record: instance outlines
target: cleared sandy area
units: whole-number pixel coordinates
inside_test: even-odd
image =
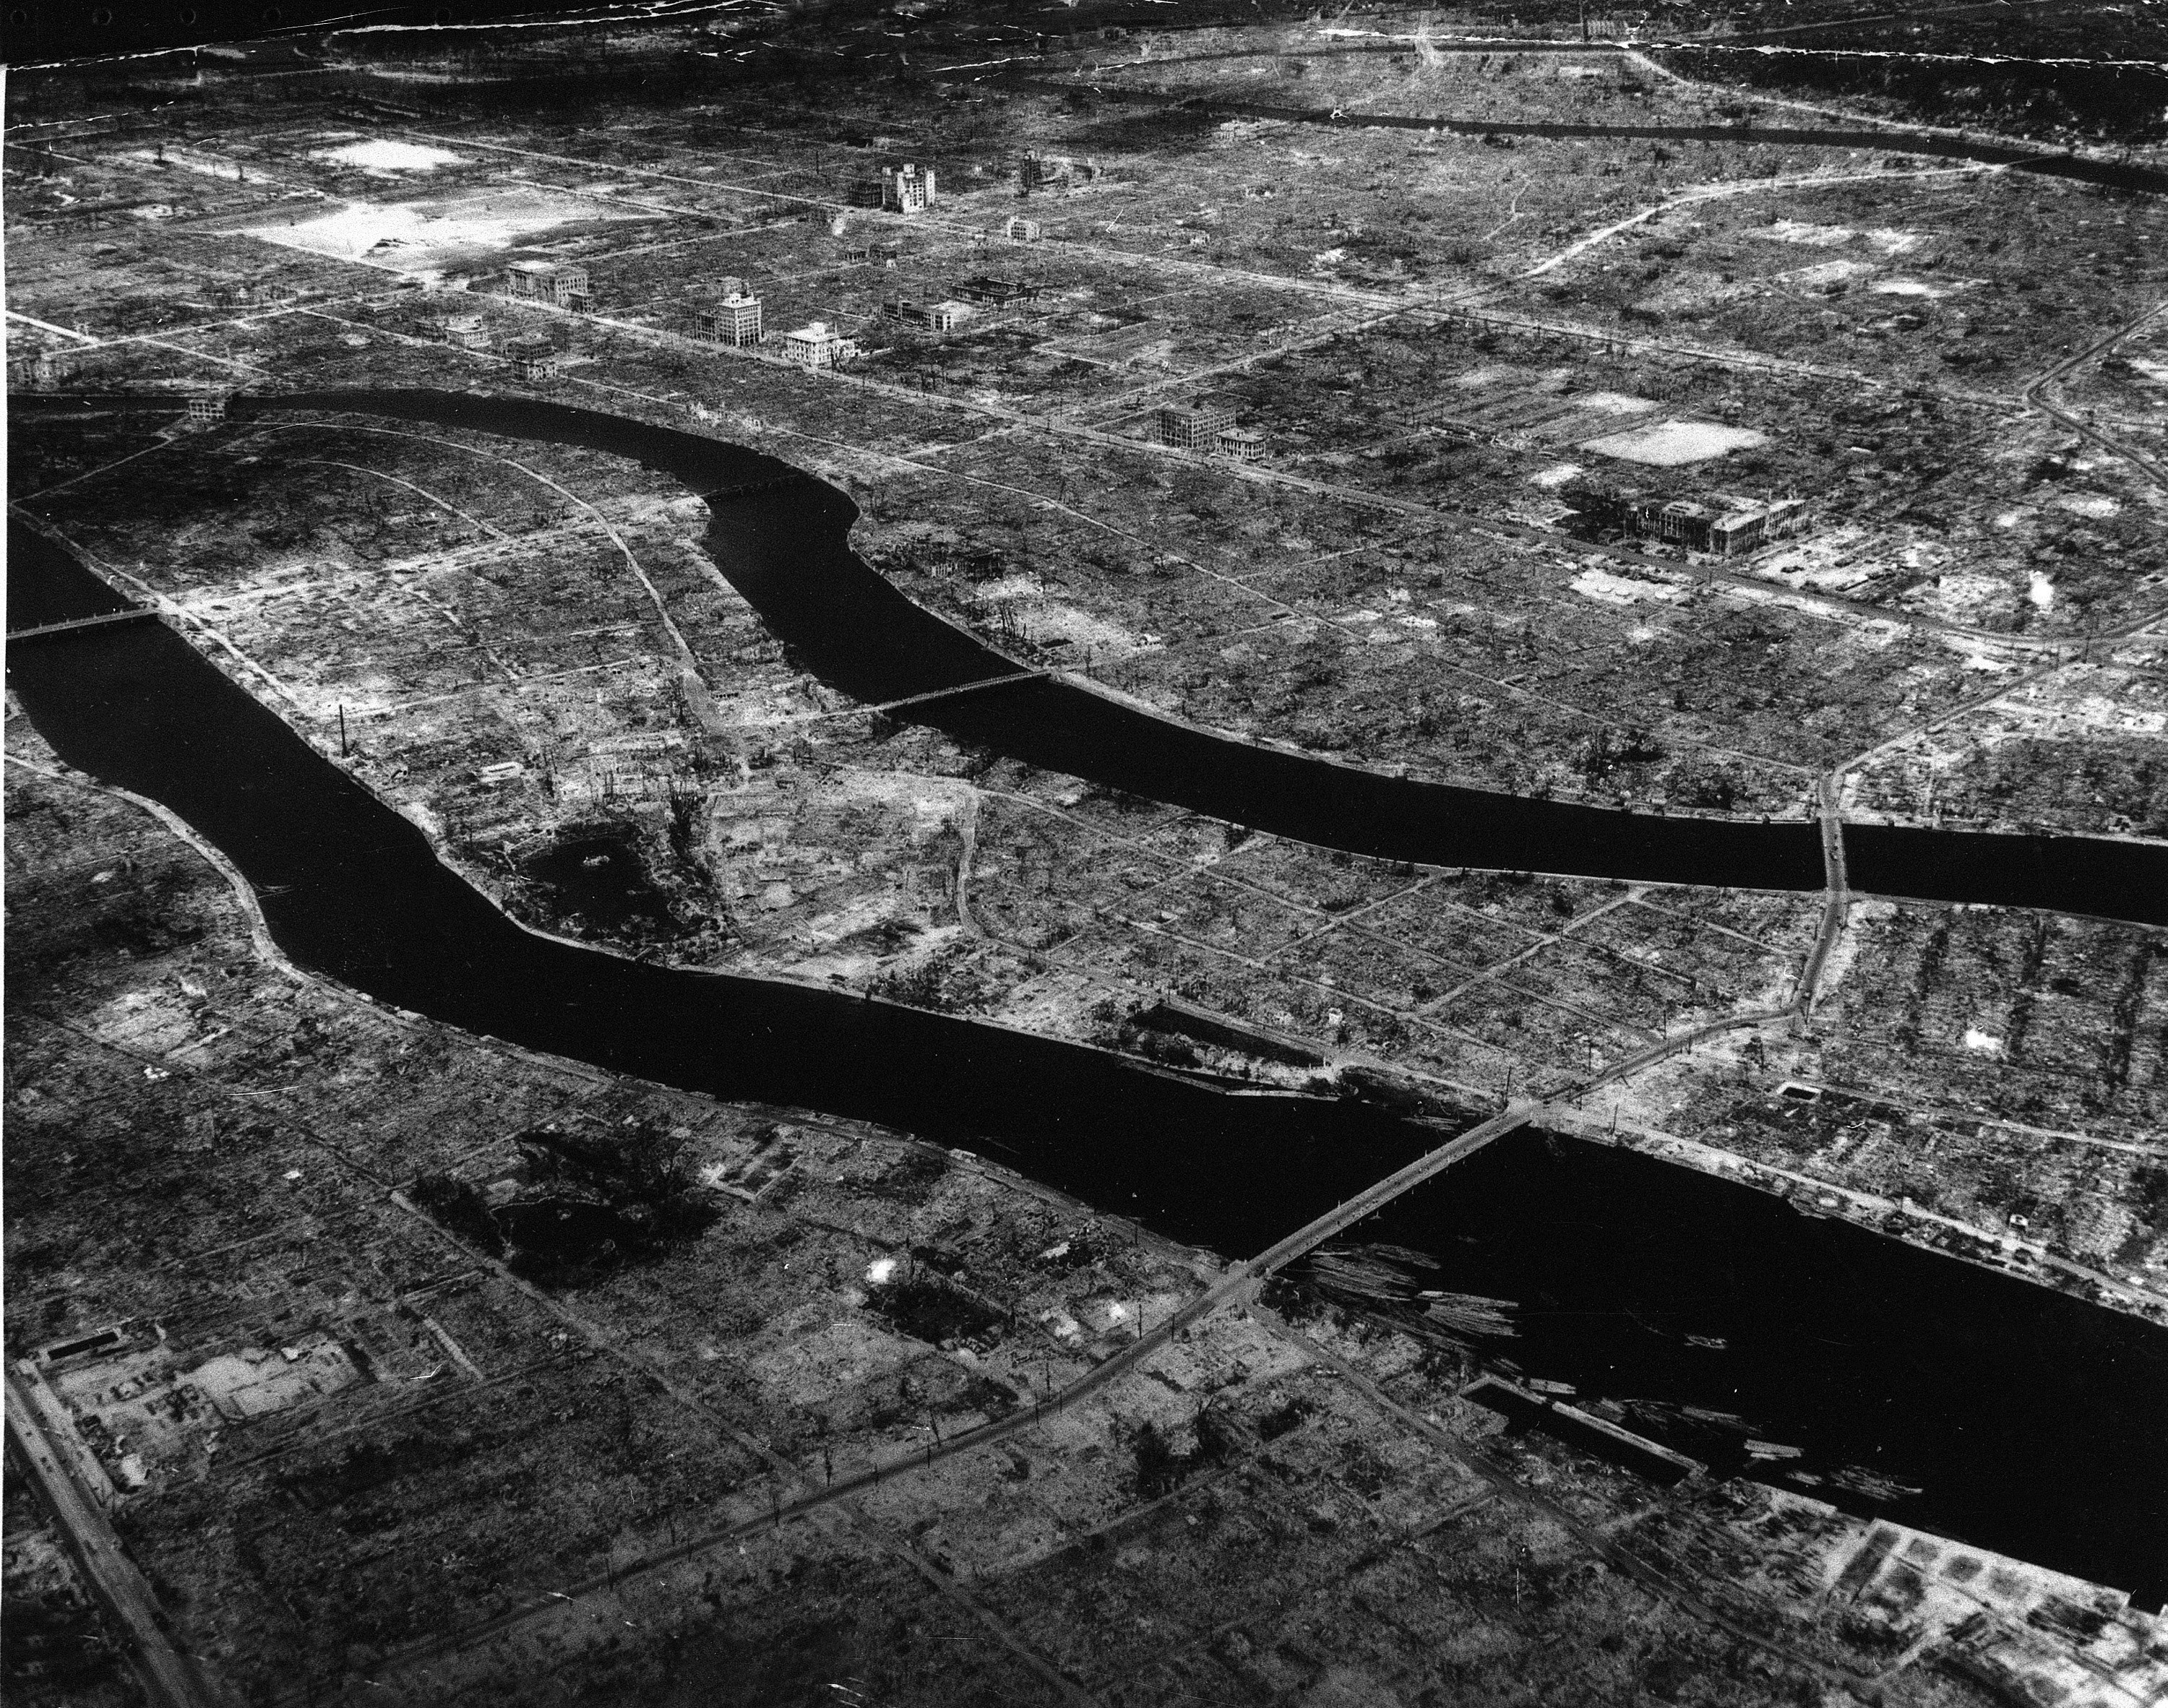
[[[383,138],[366,138],[334,147],[313,151],[311,158],[357,167],[378,176],[433,171],[437,167],[465,164],[465,157],[442,148]]]
[[[1759,447],[1767,443],[1767,436],[1756,431],[1705,422],[1666,420],[1650,426],[1585,442],[1578,448],[1584,451],[1651,466],[1672,467],[1709,460],[1738,450]]]
[[[353,199],[308,220],[252,229],[250,234],[262,240],[344,261],[361,261],[424,277],[488,264],[499,252],[563,227],[604,220],[634,220],[654,217],[638,210],[615,210],[580,199],[534,188],[507,188],[437,199],[384,203]]]

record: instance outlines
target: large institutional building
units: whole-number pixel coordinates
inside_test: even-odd
[[[591,300],[587,270],[582,264],[570,263],[530,261],[513,263],[507,270],[508,294],[514,297],[549,302],[557,306],[579,308],[587,306]]]

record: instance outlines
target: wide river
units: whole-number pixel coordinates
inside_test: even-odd
[[[326,760],[164,624],[141,623],[10,649],[9,686],[61,759],[168,805],[227,854],[257,891],[274,937],[296,961],[447,1024],[693,1090],[869,1118],[975,1148],[1105,1209],[1232,1255],[1254,1252],[1438,1141],[1439,1134],[1351,1101],[1250,1094],[999,1027],[785,981],[677,972],[525,933],[438,860],[421,832]],[[1771,1200],[1627,1154],[1529,1134],[1501,1143],[1393,1211],[1384,1238],[1435,1252],[1445,1266],[1428,1285],[1521,1300],[1520,1337],[1502,1345],[1526,1372],[1574,1382],[1582,1392],[1730,1412],[1805,1452],[1807,1467],[1861,1467],[1917,1491],[1877,1508],[1828,1486],[1819,1493],[2128,1589],[2155,1604],[2168,1591],[2168,1473],[2156,1449],[2168,1405],[2168,1334],[2121,1316],[1787,1209]],[[1403,782],[1200,733],[1061,682],[1036,682],[937,703],[927,721],[1030,761],[1329,846],[1428,862],[1809,890],[1820,882],[1814,828],[1661,820]],[[808,478],[716,505],[707,546],[736,587],[823,679],[870,702],[1005,672],[1010,662],[919,610],[848,551],[849,500]],[[2159,873],[2118,844],[1915,833],[1883,840],[1880,862],[1848,831],[1854,886],[1963,900],[2031,901],[2084,886],[2093,912],[2159,918]],[[664,469],[702,494],[797,472],[756,454],[685,433],[543,404],[411,392],[279,399],[283,407],[342,408],[614,451]],[[60,549],[10,523],[9,628],[119,607],[120,600]],[[2107,859],[2117,902],[2103,906],[2086,861]],[[1801,1355],[1803,1333],[1837,1350]]]

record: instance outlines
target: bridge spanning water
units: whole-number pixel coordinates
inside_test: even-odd
[[[159,613],[146,607],[133,608],[40,623],[6,632],[6,641],[12,645],[55,636],[157,618]]]
[[[88,621],[77,642],[10,654],[10,683],[38,730],[71,766],[162,802],[223,850],[258,893],[271,933],[294,960],[449,1025],[694,1090],[869,1119],[976,1148],[1098,1207],[1271,1269],[1327,1237],[1384,1238],[1441,1254],[1440,1286],[1559,1305],[1523,1311],[1512,1356],[1529,1373],[1573,1380],[1590,1396],[1655,1394],[1672,1407],[1767,1410],[1812,1463],[1858,1462],[1916,1490],[1891,1515],[2154,1597],[2168,1589],[2168,1489],[2154,1450],[2168,1397],[2168,1337],[2148,1325],[1833,1223],[1805,1220],[1760,1195],[1632,1155],[1512,1128],[1522,1111],[1456,1135],[1347,1100],[1250,1092],[1028,1033],[789,980],[688,973],[524,932],[438,860],[428,841],[162,624],[147,623],[52,543],[19,525],[12,536],[11,615],[35,629]],[[1019,666],[915,606],[848,551],[849,501],[816,480],[793,480],[713,517],[707,546],[757,611],[832,686],[1038,763],[1327,846],[1429,861],[1816,891],[1825,884],[1820,826],[1682,823],[1414,783],[1210,735]],[[577,443],[640,459],[703,491],[772,478],[773,461],[710,439],[553,406],[428,393],[321,395],[279,406],[351,411]],[[2098,845],[2064,837],[2028,865],[2026,838],[1926,835],[1926,872],[1845,827],[1851,892],[1920,870],[1918,893],[1987,901],[2086,895]],[[2158,850],[2136,848],[2112,897],[2135,918],[2168,906]],[[1932,1297],[1933,1333],[1884,1304]],[[1801,1346],[1833,1347],[1802,1383]]]

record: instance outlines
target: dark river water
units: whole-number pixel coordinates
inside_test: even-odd
[[[1814,890],[1825,881],[1817,830],[1808,823],[1766,825],[1634,814],[1402,779],[1196,730],[1059,680],[1009,684],[909,711],[912,718],[1031,763],[1283,835],[1369,856],[1410,861],[1733,887]],[[798,650],[821,680],[870,703],[1013,672],[1016,662],[922,610],[850,551],[848,534],[858,512],[848,496],[818,480],[795,480],[784,487],[715,504],[705,540],[712,558],[774,634]],[[1864,825],[1846,830],[1849,881],[1856,890],[1922,899],[2041,908],[2168,924],[2168,849],[2102,838],[2032,836]],[[778,460],[694,434],[535,400],[411,392],[305,395],[279,400],[282,409],[342,408],[593,448],[634,458],[701,494],[799,473]]]
[[[1416,1285],[1514,1301],[1514,1336],[1477,1343],[1536,1376],[1627,1403],[1627,1426],[1704,1461],[1716,1474],[1745,1472],[1865,1514],[1878,1514],[2121,1588],[2154,1608],[2168,1593],[2168,1333],[2112,1312],[1831,1219],[1804,1217],[1771,1196],[1618,1149],[1526,1130],[1503,1139],[1391,1203],[1346,1237],[1426,1251],[1442,1264]],[[1744,1450],[1748,1437],[1804,1450],[1799,1459],[1755,1467]],[[1874,1499],[1860,1490],[1877,1477],[1900,1489]],[[1687,1408],[1732,1415],[1737,1424],[1694,1419]]]
[[[524,932],[436,857],[422,833],[308,745],[164,623],[143,622],[12,647],[8,683],[61,758],[86,772],[163,802],[226,853],[252,885],[281,948],[374,996],[467,1030],[720,1096],[795,1105],[894,1125],[986,1154],[1113,1212],[1141,1216],[1175,1237],[1239,1254],[1262,1249],[1313,1215],[1441,1142],[1438,1130],[1411,1126],[1352,1101],[1225,1092],[1200,1080],[1140,1068],[1112,1054],[804,984],[678,972]],[[9,626],[115,606],[102,583],[39,534],[10,524]]]
[[[226,853],[259,894],[273,935],[296,961],[446,1023],[695,1090],[866,1117],[975,1148],[1102,1208],[1231,1255],[1257,1251],[1438,1141],[1440,1134],[1352,1102],[1241,1093],[1044,1038],[792,983],[676,972],[528,935],[435,858],[425,839],[162,624],[144,623],[11,648],[8,683],[62,760],[167,804]],[[1656,1408],[1634,1427],[1710,1457],[1705,1431],[1662,1410],[1687,1405],[1740,1414],[1756,1434],[1802,1446],[1807,1467],[1863,1466],[1904,1487],[1896,1516],[2158,1599],[2168,1585],[2168,1480],[2156,1452],[2168,1407],[2168,1334],[1629,1154],[1531,1137],[1485,1151],[1368,1223],[1360,1234],[1432,1252],[1443,1266],[1428,1285],[1517,1301],[1519,1335],[1501,1347],[1528,1373]],[[928,710],[945,729],[1042,765],[1332,846],[1430,861],[1799,889],[1820,883],[1812,829],[1669,821],[1410,783],[1199,735],[1061,684],[1028,683]],[[708,545],[736,586],[821,677],[867,700],[889,699],[1011,669],[998,655],[924,614],[848,552],[848,500],[805,480],[717,506]],[[291,400],[583,443],[636,456],[704,493],[790,473],[780,464],[714,441],[546,405],[396,393]],[[1927,836],[1913,894],[1982,900],[2040,897],[2074,881],[2069,838],[2005,861],[2018,838]],[[10,628],[115,607],[122,602],[61,550],[11,522]],[[1825,1485],[1812,1492],[1857,1507],[1866,1497]]]
[[[1825,883],[1818,829],[1807,820],[1769,825],[1632,813],[1395,777],[1190,728],[1065,681],[1041,677],[905,709],[909,718],[1032,764],[1282,835],[1370,857],[1422,862],[1727,887],[1812,891]],[[858,513],[848,496],[773,458],[697,434],[544,401],[433,391],[351,391],[234,399],[232,414],[275,419],[294,411],[337,410],[594,449],[633,459],[714,501],[704,543],[713,560],[775,636],[791,645],[823,682],[874,703],[1017,672],[1019,664],[917,606],[850,550],[848,533]],[[2099,838],[2017,835],[1860,825],[1846,829],[1849,883],[1855,890],[1926,899],[2036,907],[2168,924],[2168,848]]]

